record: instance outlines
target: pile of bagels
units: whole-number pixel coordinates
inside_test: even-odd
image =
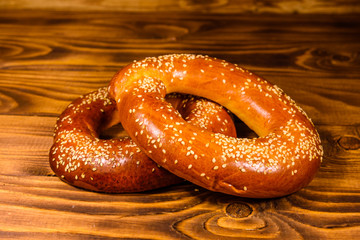
[[[49,153],[49,160],[51,168],[60,179],[74,186],[92,191],[110,193],[140,192],[163,187],[182,182],[186,180],[209,190],[242,197],[259,198],[271,198],[289,195],[308,185],[315,175],[322,161],[323,151],[319,135],[306,113],[287,95],[277,86],[241,67],[223,60],[202,55],[186,54],[171,54],[132,62],[114,75],[109,85],[87,94],[73,101],[64,111],[57,120],[54,133],[54,141]],[[237,117],[258,135],[254,138],[237,138],[233,115]],[[120,123],[128,135],[121,138],[102,138],[102,132]]]

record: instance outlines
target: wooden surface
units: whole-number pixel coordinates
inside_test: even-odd
[[[87,1],[23,1],[0,1],[0,239],[358,239],[360,232],[360,14],[358,1],[220,1],[92,1],[99,4],[91,4]],[[71,101],[80,95],[106,85],[116,71],[133,60],[169,53],[200,53],[222,58],[245,67],[263,76],[279,86],[302,106],[314,122],[321,136],[325,151],[325,157],[318,175],[308,187],[288,197],[262,200],[246,199],[210,192],[188,183],[144,193],[110,195],[83,191],[67,185],[54,176],[48,164],[48,152],[52,142],[52,133],[56,118]]]

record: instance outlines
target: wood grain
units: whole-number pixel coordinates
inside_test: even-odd
[[[179,16],[169,17],[166,25],[146,22],[138,19],[147,19],[151,16],[143,13],[139,16],[111,14],[66,13],[54,15],[50,12],[19,12],[16,16],[22,16],[22,22],[17,18],[12,20],[8,17],[9,13],[4,12],[0,18],[5,23],[0,25],[2,47],[4,54],[0,57],[2,97],[5,107],[1,110],[10,113],[32,113],[37,109],[41,109],[43,114],[59,114],[69,101],[79,95],[107,84],[112,75],[119,69],[133,60],[161,54],[185,52],[196,52],[226,59],[251,69],[281,87],[307,110],[311,116],[317,115],[316,123],[327,124],[358,124],[360,120],[356,117],[359,111],[358,96],[360,89],[359,77],[360,73],[358,68],[360,47],[360,19],[349,16],[322,16],[314,20],[308,17],[288,16],[284,25],[284,17],[263,17],[261,21],[248,16],[204,16],[200,20],[184,14],[184,21],[179,21]],[[320,101],[324,109],[335,106],[336,111],[321,112],[305,105],[313,105],[313,101]],[[342,120],[345,108],[352,108],[353,116]],[[163,22],[166,17],[154,17],[153,22]],[[13,73],[21,77],[21,81],[13,82]],[[156,32],[166,32],[170,35],[158,36]],[[76,35],[85,32],[79,41]],[[45,100],[47,106],[38,106]],[[62,105],[58,107],[59,101],[66,101]],[[118,36],[125,36],[118,41]],[[326,77],[326,82],[319,80]],[[21,99],[22,103],[13,101]],[[98,32],[106,33],[99,36]],[[185,35],[179,37],[180,32]],[[305,77],[310,79],[304,82]],[[302,103],[305,99],[310,101]]]
[[[128,0],[117,1],[113,0],[90,1],[84,0],[73,1],[69,0],[54,0],[50,2],[43,0],[20,0],[16,1],[0,1],[0,8],[14,10],[14,9],[49,10],[82,11],[110,11],[143,12],[195,12],[218,13],[250,13],[255,14],[270,13],[283,14],[296,13],[307,14],[311,13],[322,14],[339,14],[360,13],[360,6],[358,0],[349,0],[345,1],[337,0],[314,0],[310,1],[290,0],[286,1],[282,0],[211,0],[207,1],[191,0],[168,0],[164,1]]]
[[[0,239],[269,239],[357,239],[360,234],[360,21],[356,1],[271,1],[206,1],[156,1],[151,4],[144,1],[97,1],[99,5],[92,5],[87,1],[30,1],[22,0],[13,5],[13,1],[0,1],[0,215]],[[293,195],[277,199],[245,199],[207,191],[188,182],[146,193],[109,195],[83,191],[61,182],[52,172],[48,163],[48,152],[51,145],[53,128],[57,117],[72,100],[80,95],[106,85],[117,70],[136,59],[168,53],[203,53],[222,58],[241,65],[263,76],[280,87],[301,105],[313,120],[320,134],[324,146],[325,157],[319,172],[309,186]],[[301,15],[283,14],[297,11]],[[253,136],[247,132],[244,137]]]

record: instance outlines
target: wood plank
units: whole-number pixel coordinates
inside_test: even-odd
[[[286,198],[267,200],[248,200],[211,192],[201,189],[196,190],[192,184],[184,184],[146,193],[110,195],[87,192],[73,188],[53,178],[29,176],[21,177],[4,176],[0,175],[1,184],[0,191],[2,195],[0,202],[0,211],[4,213],[0,221],[0,230],[0,236],[18,236],[25,235],[30,239],[39,239],[61,237],[69,235],[70,239],[79,237],[88,238],[131,238],[154,239],[170,239],[189,238],[194,239],[247,238],[277,238],[298,239],[302,238],[331,239],[342,237],[355,239],[360,232],[359,194],[306,189]]]
[[[296,13],[304,14],[313,13],[320,14],[324,13],[337,14],[360,13],[360,7],[357,0],[349,0],[345,1],[337,0],[314,0],[310,1],[286,0],[219,0],[206,1],[186,0],[147,1],[145,0],[124,0],[120,1],[108,0],[89,1],[83,0],[74,1],[68,0],[55,0],[50,2],[43,0],[20,0],[16,1],[0,1],[0,8],[10,10],[17,9],[40,10],[55,10],[78,11],[110,11],[133,12],[196,12],[219,13],[250,13],[254,14],[271,13],[283,14]]]
[[[54,15],[49,12],[26,12],[20,11],[15,15],[6,12],[0,15],[0,41],[4,53],[0,58],[0,79],[2,106],[0,112],[9,114],[42,115],[54,116],[59,114],[69,102],[80,95],[106,85],[117,70],[135,59],[162,54],[199,51],[201,45],[201,53],[223,58],[248,68],[263,76],[281,87],[303,107],[317,124],[359,124],[360,119],[359,110],[360,75],[359,56],[356,52],[360,50],[360,18],[353,16],[323,16],[313,19],[301,16],[264,16],[261,21],[251,16],[234,16],[201,15],[196,18],[185,14],[180,16],[167,15],[155,17],[150,25],[142,19],[148,19],[150,14],[130,15],[107,14],[67,13]],[[167,25],[157,24],[168,17]],[[155,36],[157,32],[162,32],[163,36]],[[81,40],[77,39],[77,34],[82,34]],[[107,33],[99,37],[98,32]],[[120,40],[118,36],[126,36]]]
[[[257,66],[265,65],[269,69],[286,66],[294,71],[298,71],[304,68],[309,69],[322,73],[355,70],[356,56],[354,50],[359,50],[359,42],[354,40],[359,39],[359,19],[357,15],[343,15],[339,16],[323,15],[298,16],[294,15],[266,15],[259,18],[255,16],[243,15],[215,15],[163,14],[159,15],[147,14],[88,13],[21,11],[10,12],[2,11],[0,18],[1,41],[4,54],[2,58],[8,60],[2,63],[2,68],[30,69],[29,66],[45,67],[41,64],[53,61],[51,65],[59,65],[65,67],[69,64],[75,67],[86,67],[97,59],[98,70],[102,67],[120,66],[129,61],[129,56],[138,56],[134,59],[140,59],[151,54],[168,53],[168,50],[179,51],[195,51],[203,50],[219,57],[223,56],[241,54],[247,58],[237,63],[248,64],[257,59]],[[297,58],[298,63],[290,64],[286,62]],[[275,62],[268,61],[274,57],[278,56]],[[300,57],[296,55],[305,53],[307,57]],[[28,59],[35,60],[26,65]],[[100,37],[98,32],[102,33]]]

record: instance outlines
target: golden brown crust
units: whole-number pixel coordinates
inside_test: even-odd
[[[162,187],[181,182],[183,180],[165,170],[149,159],[131,139],[127,137],[120,139],[99,139],[99,134],[105,129],[119,122],[114,101],[108,97],[107,88],[101,88],[96,91],[83,96],[71,103],[60,116],[55,127],[54,143],[50,150],[49,157],[51,168],[62,180],[72,185],[93,191],[113,193],[143,191]],[[204,100],[177,95],[168,98],[170,102],[182,110],[187,109],[182,106],[187,102],[192,102],[188,107],[195,107],[195,111],[200,111],[200,115],[194,116],[189,116],[191,121],[201,121],[194,118],[210,119],[211,123],[207,122],[202,127],[215,126],[217,131],[235,137],[235,128],[230,116],[222,107]],[[206,113],[205,109],[214,109],[211,113]],[[192,111],[183,114],[186,118]],[[228,122],[223,125],[223,121]]]
[[[263,198],[283,196],[295,192],[309,184],[319,167],[323,152],[319,136],[312,123],[300,107],[279,88],[247,70],[226,61],[199,55],[184,55],[180,54],[149,58],[129,65],[114,76],[109,87],[110,93],[116,100],[119,111],[127,111],[132,108],[137,110],[128,115],[120,115],[121,121],[131,137],[145,152],[150,157],[160,165],[177,175],[210,190],[246,197]],[[178,116],[174,110],[163,99],[166,93],[178,92],[196,95],[210,99],[224,106],[235,114],[260,136],[254,139],[241,139],[197,130]],[[162,145],[148,143],[148,138],[153,138]]]

